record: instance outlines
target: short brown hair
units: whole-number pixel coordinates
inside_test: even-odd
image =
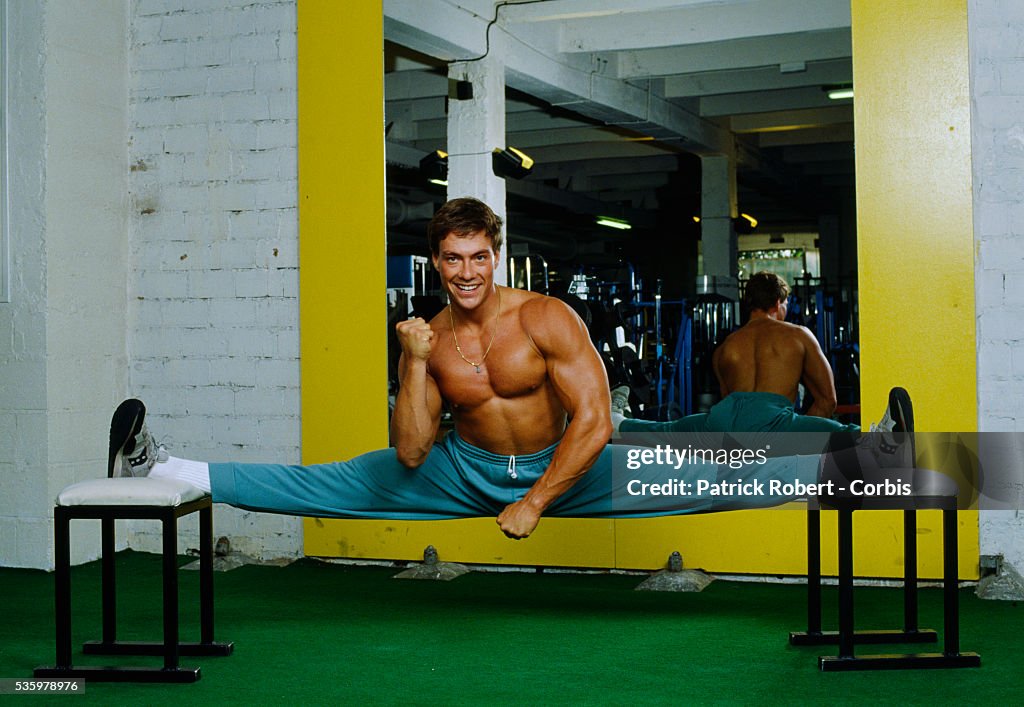
[[[767,311],[788,298],[790,289],[785,280],[777,274],[767,271],[760,271],[749,278],[744,291],[743,302],[747,311],[763,310]]]
[[[495,252],[500,251],[503,244],[502,220],[486,203],[471,197],[463,197],[450,200],[439,209],[429,223],[427,231],[429,245],[432,255],[438,256],[440,247],[440,241],[450,234],[460,237],[466,237],[481,231],[490,239]]]

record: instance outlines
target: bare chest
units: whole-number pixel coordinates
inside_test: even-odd
[[[547,385],[548,380],[545,362],[530,344],[524,333],[515,330],[499,332],[486,357],[481,361],[482,348],[472,341],[462,342],[463,356],[456,349],[449,331],[443,333],[430,359],[430,369],[444,399],[454,407],[473,409],[496,399],[514,399],[530,395]]]

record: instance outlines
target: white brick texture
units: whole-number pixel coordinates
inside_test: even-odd
[[[1022,67],[1020,50],[1024,43],[1024,25],[1012,23],[1005,18],[1012,4],[991,0],[973,0],[968,4],[973,87],[972,100],[974,199],[978,352],[979,424],[981,430],[1015,429],[1018,418],[1024,424],[1024,362],[1018,352],[1024,339],[1024,205],[1024,84],[1019,78]]]
[[[296,462],[300,457],[297,237],[295,0],[134,0],[129,60],[131,236],[130,332],[131,392],[146,402],[155,436],[166,440],[172,454],[211,461],[231,460]],[[301,554],[300,521],[218,507],[215,531],[255,556],[272,557]],[[132,546],[158,551],[159,537],[141,525],[135,529]],[[185,543],[197,542],[184,523]]]
[[[979,429],[984,432],[1024,432],[1024,241],[1024,81],[1021,76],[1024,65],[1024,4],[1013,0],[968,0],[969,45],[971,54],[973,171],[976,268]],[[1024,520],[1018,512],[981,512],[980,539],[981,554],[1000,554],[1019,570],[1024,568]]]

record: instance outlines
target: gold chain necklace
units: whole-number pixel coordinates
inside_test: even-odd
[[[481,367],[490,352],[497,330],[497,326],[501,311],[501,297],[500,288],[496,288],[498,303],[498,307],[490,340],[480,362],[474,362],[468,359],[463,353],[457,339],[451,301],[448,308],[450,320],[452,328],[454,344],[457,351],[461,358],[467,363],[475,367],[475,372],[479,374],[481,371]]]

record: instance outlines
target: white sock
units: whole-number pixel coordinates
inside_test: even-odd
[[[147,475],[152,478],[170,478],[184,481],[207,493],[211,493],[211,486],[209,470],[209,464],[204,462],[168,457],[167,462],[157,462]]]

